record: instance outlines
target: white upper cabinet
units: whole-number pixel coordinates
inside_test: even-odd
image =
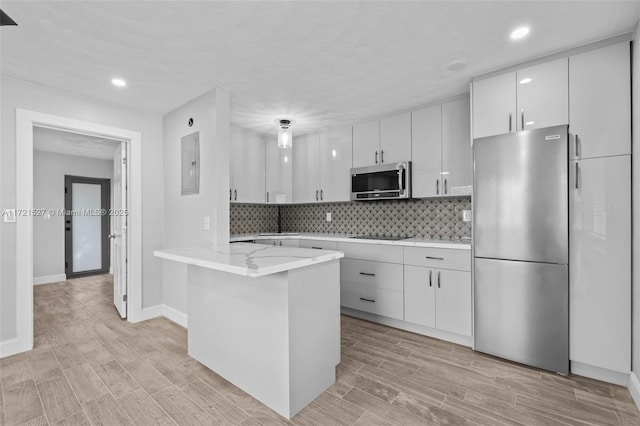
[[[473,137],[478,138],[509,133],[515,131],[516,122],[516,72],[510,72],[485,79],[473,82],[472,88],[473,92]]]
[[[517,71],[517,131],[527,130],[565,124],[569,124],[568,99],[568,58],[563,58],[549,62],[523,69]]]
[[[472,153],[470,135],[470,102],[468,98],[442,103],[442,185],[443,195],[471,195],[472,175]]]
[[[478,138],[569,123],[568,116],[568,58],[562,58],[557,60],[521,69],[516,72],[509,72],[473,82],[473,137]]]
[[[412,197],[417,198],[454,195],[470,195],[472,180],[472,157],[470,137],[470,110],[468,97],[412,112]]]
[[[442,109],[441,104],[412,112],[412,196],[416,198],[433,197],[439,195],[440,190],[439,183],[441,172],[442,161],[441,157],[442,135],[441,129],[442,119],[441,113]]]
[[[412,134],[411,123],[411,112],[390,116],[380,120],[380,154],[379,163],[395,163],[403,161],[407,161],[411,159],[411,138]]]
[[[362,167],[380,164],[379,150],[380,142],[380,120],[370,121],[371,122],[361,123],[353,126],[353,167]]]
[[[570,161],[570,275],[570,360],[627,374],[631,368],[631,188],[631,155],[625,155],[574,161]]]
[[[231,127],[230,140],[231,138],[231,177],[230,202],[247,203],[265,203],[265,143],[263,139],[257,135],[248,131],[235,127]]]
[[[592,158],[627,154],[631,154],[631,127],[630,98],[631,94],[630,59],[630,47],[628,41],[569,57],[569,74],[570,142],[570,158]]]
[[[328,202],[349,201],[351,192],[351,175],[350,170],[352,166],[352,127],[348,126],[326,130],[320,133],[319,147],[320,171],[320,200]]]
[[[269,204],[283,204],[292,202],[292,148],[283,149],[277,147],[277,138],[273,137],[266,141],[266,202]]]
[[[293,201],[296,203],[308,203],[315,202],[320,200],[320,170],[319,147],[319,137],[318,133],[314,133],[295,137],[292,144],[293,146]]]

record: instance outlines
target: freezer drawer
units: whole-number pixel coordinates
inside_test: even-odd
[[[475,350],[514,361],[565,374],[569,372],[568,329],[568,265],[563,265],[475,258]]]

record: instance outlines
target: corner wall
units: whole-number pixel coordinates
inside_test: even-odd
[[[219,89],[214,89],[163,116],[164,188],[164,248],[203,246],[221,243],[228,243],[229,233],[229,202],[228,198],[229,184],[229,93]],[[187,312],[187,265],[163,260],[163,304],[171,309],[183,314]],[[200,155],[200,178],[198,194],[181,195],[181,137],[194,133],[199,131]],[[204,217],[210,217],[210,230],[204,230]],[[188,121],[193,118],[193,125],[189,128]]]
[[[632,260],[632,375],[630,383],[630,391],[636,403],[640,409],[640,22],[638,22],[635,31],[632,53],[632,152],[632,207],[633,211],[632,220],[633,231]]]

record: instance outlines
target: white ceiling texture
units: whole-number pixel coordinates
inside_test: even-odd
[[[33,136],[34,150],[84,157],[109,160],[113,160],[116,148],[120,145],[121,141],[96,137],[54,129],[39,127],[34,127]]]
[[[551,1],[547,2],[491,1],[374,1],[223,2],[203,1],[2,1],[1,8],[20,24],[16,27],[3,27],[0,33],[1,70],[2,75],[113,102],[132,108],[163,114],[216,86],[230,90],[232,103],[232,124],[261,132],[275,133],[274,118],[285,115],[298,120],[293,132],[302,133],[391,113],[467,91],[470,77],[584,43],[631,31],[640,17],[640,1]],[[529,38],[515,43],[508,38],[511,30],[520,25],[531,26]],[[114,88],[109,81],[117,75],[129,82],[126,88]],[[467,63],[462,70],[450,71],[445,66],[458,59]]]

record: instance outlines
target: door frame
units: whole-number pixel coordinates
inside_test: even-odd
[[[110,255],[110,218],[109,214],[101,214],[101,260],[102,268],[98,269],[78,272],[73,272],[73,223],[67,223],[67,220],[73,220],[74,214],[70,214],[73,209],[73,192],[72,187],[73,183],[79,183],[101,185],[101,209],[108,212],[111,208],[111,179],[87,177],[70,175],[65,175],[65,272],[67,279],[100,274],[105,274],[109,273],[111,256]]]
[[[128,291],[128,322],[137,322],[142,320],[142,174],[142,134],[138,132],[65,117],[16,108],[16,205],[17,211],[31,212],[33,208],[33,127],[43,127],[86,135],[117,140],[125,142],[130,165],[127,169],[128,188],[127,195],[129,218],[129,230],[126,243],[129,262],[127,263]],[[16,353],[23,352],[33,349],[34,335],[33,304],[33,217],[29,215],[17,215],[16,226]]]

